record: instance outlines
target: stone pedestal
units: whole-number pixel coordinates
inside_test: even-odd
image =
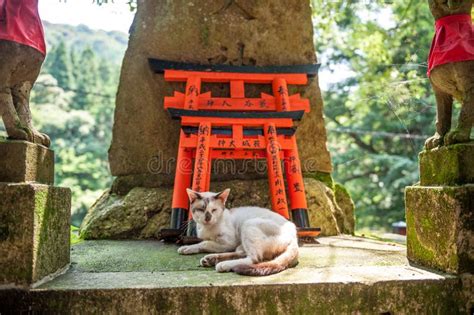
[[[36,182],[51,185],[54,183],[54,152],[46,147],[23,141],[0,141],[0,182],[12,182],[16,183],[25,182]]]
[[[421,152],[419,157],[420,161],[420,186],[443,186],[460,185],[474,183],[474,142],[466,144],[459,144],[451,146],[438,148],[428,151]]]
[[[16,141],[0,143],[0,286],[14,286],[29,287],[47,276],[63,269],[69,264],[71,194],[69,189],[43,184],[38,182],[53,183],[53,152],[45,147],[29,143]]]
[[[409,259],[417,264],[453,273],[474,272],[474,184],[455,187],[428,187],[412,186],[407,188],[405,196],[406,204],[407,236],[407,254]]]
[[[435,149],[430,151],[423,151],[420,155],[420,186],[407,187],[405,194],[407,229],[407,254],[410,261],[420,265],[452,273],[474,273],[474,143],[469,143]]]

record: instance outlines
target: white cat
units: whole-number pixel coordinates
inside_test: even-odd
[[[297,233],[295,225],[280,215],[270,210],[257,207],[241,207],[228,210],[224,207],[230,191],[229,188],[220,193],[206,192],[200,193],[187,189],[191,204],[191,209],[197,228],[197,234],[203,241],[197,244],[179,247],[178,253],[186,255],[205,252],[210,253],[221,253],[207,255],[201,259],[200,264],[207,267],[214,266],[218,272],[227,272],[232,271],[242,275],[262,276],[277,273],[291,267],[296,266],[298,258],[298,246]]]

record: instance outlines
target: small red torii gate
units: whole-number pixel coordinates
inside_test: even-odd
[[[310,227],[307,211],[307,206],[302,173],[296,142],[294,120],[300,120],[304,113],[310,110],[309,100],[301,98],[300,94],[288,95],[288,85],[307,85],[307,73],[250,73],[174,70],[164,67],[164,79],[169,82],[186,82],[185,93],[175,91],[173,96],[164,98],[164,106],[170,113],[173,118],[182,120],[173,195],[172,208],[171,229],[162,231],[163,237],[182,233],[182,227],[192,219],[186,188],[192,187],[195,191],[210,191],[211,165],[213,159],[266,159],[267,164],[272,210],[297,224],[299,237],[316,237],[321,229]],[[230,83],[230,97],[212,97],[211,92],[201,93],[201,83]],[[272,84],[273,95],[262,93],[259,98],[246,98],[245,93],[245,84]],[[291,215],[288,208],[284,178],[286,178]],[[192,236],[192,230],[188,228],[188,236]]]

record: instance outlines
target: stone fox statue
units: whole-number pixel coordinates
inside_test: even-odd
[[[9,139],[24,140],[40,144],[50,147],[50,140],[48,136],[36,130],[33,125],[29,104],[30,91],[39,74],[45,55],[46,49],[42,24],[38,12],[38,0],[0,0],[0,116],[2,117]]]
[[[470,141],[470,135],[474,120],[474,29],[472,24],[471,13],[474,0],[429,0],[430,9],[436,21],[436,31],[430,52],[428,67],[428,75],[435,93],[437,106],[436,134],[425,141],[425,148],[430,149],[442,145],[448,145]],[[462,105],[456,129],[450,131],[453,99],[460,101]]]

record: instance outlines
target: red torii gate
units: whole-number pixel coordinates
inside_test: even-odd
[[[309,100],[301,98],[299,94],[289,96],[288,85],[307,85],[307,73],[247,73],[171,70],[164,69],[164,77],[166,81],[186,82],[185,93],[175,92],[172,97],[165,97],[164,106],[170,113],[173,118],[181,120],[181,128],[172,206],[171,230],[163,231],[163,236],[182,233],[182,227],[192,219],[186,188],[192,187],[194,191],[209,191],[212,159],[267,159],[267,164],[272,210],[288,219],[292,219],[299,229],[298,233],[300,237],[316,237],[320,232],[320,228],[310,228],[302,172],[296,142],[294,120],[299,120],[310,108]],[[230,97],[212,97],[211,92],[201,93],[201,83],[230,83]],[[273,95],[262,93],[259,98],[245,98],[245,83],[256,84],[272,84]],[[286,178],[291,214],[289,213],[284,178]],[[192,231],[188,228],[188,236],[192,236]],[[284,169],[280,162],[284,161]]]

